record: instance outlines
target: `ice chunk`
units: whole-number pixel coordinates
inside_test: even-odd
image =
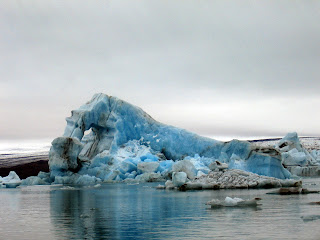
[[[310,154],[311,154],[311,156],[315,159],[318,164],[320,164],[320,150],[312,150]]]
[[[121,163],[119,167],[120,172],[124,174],[126,173],[130,173],[134,171],[137,171],[137,166],[134,162],[133,159],[129,159],[131,158],[127,159],[121,162]],[[141,162],[140,164],[142,164]]]
[[[140,157],[141,161],[148,162],[153,162],[151,161],[156,162],[158,161],[158,157],[150,153],[148,153]]]
[[[104,151],[100,153],[95,156],[91,161],[91,166],[92,168],[101,166],[101,164],[108,164],[112,162],[112,155],[111,157],[109,151]]]
[[[305,223],[306,222],[318,220],[320,219],[320,215],[306,215],[308,216],[303,216],[301,217]]]
[[[49,157],[49,165],[51,170],[74,170],[78,168],[78,156],[83,146],[78,139],[74,138],[66,137],[58,137],[60,138],[56,138],[52,143],[52,146],[50,150]]]
[[[281,152],[287,152],[290,150],[295,148],[296,149],[299,151],[302,151],[303,149],[303,148],[298,137],[298,134],[295,132],[291,132],[293,133],[288,133],[285,137],[281,139],[275,147]]]
[[[52,182],[50,177],[50,173],[42,172],[40,171],[38,174],[38,176],[31,176],[23,180],[22,181],[21,185],[48,185]]]
[[[214,171],[218,170],[218,171],[226,169],[228,169],[228,164],[219,162],[220,161],[216,161],[212,162],[209,166],[210,170]]]
[[[209,158],[201,157],[197,154],[195,154],[194,157],[192,157],[188,156],[184,158],[184,160],[188,160],[193,164],[197,171],[200,171],[207,174],[210,170],[208,166],[210,165],[210,163],[215,159]]]
[[[94,185],[101,182],[101,179],[97,178],[93,176],[90,176],[86,174],[85,175],[73,174],[69,174],[65,176],[56,176],[54,181],[53,184],[67,184],[86,185]]]
[[[137,180],[139,182],[155,182],[163,180],[161,174],[159,173],[149,172],[145,172],[147,173],[144,173],[140,175],[136,176],[135,180]]]
[[[243,199],[239,198],[235,198],[227,197],[226,196],[225,201],[226,206],[233,206],[238,204],[236,203],[243,201]]]
[[[307,159],[307,155],[303,152],[297,152],[299,151],[295,148],[294,148],[287,152],[283,152],[281,155],[283,160],[282,159],[282,163],[286,165],[286,166],[295,165],[303,166],[307,164],[308,163]]]
[[[312,166],[317,165],[317,159],[314,153],[314,151],[311,155],[303,146],[300,142],[300,141],[296,132],[292,132],[294,133],[289,133],[282,139],[279,142],[275,147],[277,150],[281,152],[282,162],[285,166]]]
[[[23,180],[22,183],[22,185],[45,185],[49,184],[44,181],[44,180],[37,176],[32,176],[28,177],[29,178]]]
[[[0,177],[0,183],[3,187],[5,186],[7,188],[15,188],[21,184],[21,180],[19,176],[13,171],[10,171],[9,175],[6,177]]]
[[[253,152],[249,158],[246,162],[246,166],[244,170],[261,175],[268,176],[276,177],[282,179],[290,178],[291,176],[290,172],[282,166],[281,159],[266,155],[263,155]]]
[[[222,152],[226,153],[228,159],[230,159],[233,154],[235,154],[241,158],[242,159],[247,159],[249,156],[251,151],[251,147],[249,143],[245,141],[233,140],[227,143],[226,143],[222,150]]]
[[[217,199],[212,199],[212,200],[207,202],[206,205],[210,205],[212,207],[210,208],[225,207],[255,207],[259,205],[258,201],[262,200],[260,198],[256,198],[249,200],[244,200],[240,198],[236,198],[226,197],[224,201],[221,201]]]
[[[77,178],[75,182],[75,184],[82,185],[95,185],[100,182],[102,181],[98,178],[91,176],[90,176],[86,174],[87,175],[82,175]]]
[[[165,188],[168,189],[173,189],[174,187],[173,182],[171,180],[167,180],[165,183]]]
[[[197,171],[192,163],[188,160],[184,160],[177,162],[173,165],[172,170],[175,172],[184,172],[186,173],[188,178],[190,179],[194,179],[196,177]]]
[[[184,172],[173,172],[172,177],[172,182],[174,187],[179,187],[184,184],[186,183],[187,179],[187,174]]]
[[[159,163],[157,162],[143,162],[139,163],[137,167],[138,167],[138,171],[139,170],[143,173],[147,173],[156,172],[159,167]]]
[[[165,160],[167,161],[163,161],[159,162],[160,166],[159,164],[159,171],[163,172],[162,173],[171,171],[172,167],[174,162],[171,160]]]

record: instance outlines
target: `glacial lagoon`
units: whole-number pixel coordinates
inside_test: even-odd
[[[265,193],[273,190],[263,189],[185,191],[187,192],[160,190],[154,188],[160,183],[144,183],[133,185],[122,183],[115,184],[105,184],[95,187],[51,185],[43,186],[24,186],[14,189],[0,189],[0,235],[2,239],[136,239],[320,239],[320,205],[310,205],[311,202],[320,201],[320,194],[298,195],[269,195]],[[260,207],[246,208],[226,208],[212,209],[204,204],[213,198],[223,200],[226,196],[247,199],[258,197],[262,198]],[[311,189],[319,189],[320,178],[305,178],[304,187]]]

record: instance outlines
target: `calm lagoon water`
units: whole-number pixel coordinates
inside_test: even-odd
[[[312,220],[320,216],[320,205],[309,205],[310,202],[320,201],[320,194],[315,194],[296,196],[288,196],[266,195],[269,190],[238,190],[196,191],[184,192],[160,190],[153,188],[159,183],[147,183],[138,185],[116,184],[103,184],[100,188],[78,187],[71,189],[61,186],[32,186],[13,189],[0,189],[0,239],[146,239],[320,239],[320,220]],[[262,206],[257,208],[232,208],[212,209],[204,204],[214,198],[223,199],[227,196],[247,198],[262,197]],[[310,189],[320,188],[320,179],[305,179],[305,185]],[[316,217],[310,218],[311,214]]]

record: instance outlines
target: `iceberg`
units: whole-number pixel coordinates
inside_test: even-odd
[[[313,165],[317,164],[317,162],[315,158],[304,148],[300,142],[298,135],[296,132],[292,132],[294,133],[289,133],[276,144],[275,148],[280,152],[283,160],[282,161],[286,166],[295,165],[304,166],[309,165]]]
[[[100,93],[94,95],[92,99],[78,109],[71,111],[72,115],[66,119],[67,123],[63,136],[57,138],[53,140],[49,155],[50,181],[54,183],[67,183],[96,184],[102,181],[150,181],[171,179],[173,172],[185,172],[190,180],[209,173],[213,167],[220,168],[239,169],[262,175],[283,179],[291,178],[291,174],[281,165],[281,157],[258,151],[247,141],[233,140],[229,142],[223,142],[200,136],[183,129],[163,124],[155,120],[140,108],[114,97]],[[214,162],[220,166],[215,167]]]
[[[10,171],[9,175],[6,177],[0,177],[0,183],[1,187],[11,188],[15,188],[21,184],[21,180],[19,176],[14,171]]]
[[[289,133],[283,138],[275,145],[275,149],[281,153],[282,164],[289,169],[291,173],[295,175],[302,176],[313,176],[320,175],[320,162],[318,156],[320,151],[314,150],[310,153],[304,148],[300,141],[297,132]]]

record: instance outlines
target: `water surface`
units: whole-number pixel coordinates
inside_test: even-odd
[[[100,187],[77,187],[70,189],[63,186],[37,186],[23,187],[19,189],[0,189],[0,234],[2,239],[235,239],[320,239],[320,220],[313,220],[309,216],[313,215],[320,216],[320,205],[309,205],[310,202],[320,201],[320,195],[316,194],[296,196],[288,196],[266,195],[269,190],[240,190],[196,191],[184,192],[160,190],[155,189],[156,183],[146,183],[137,185],[117,184],[104,184]],[[204,204],[213,198],[223,199],[227,196],[247,199],[255,197],[262,197],[262,206],[257,208],[232,208],[212,209]],[[319,179],[306,179],[307,188],[317,188],[320,183]]]

